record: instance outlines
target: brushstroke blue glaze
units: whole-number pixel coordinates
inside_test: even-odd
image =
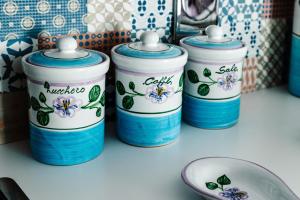
[[[49,57],[45,55],[43,51],[38,51],[27,58],[27,62],[34,65],[50,68],[58,68],[56,67],[63,68],[77,68],[88,67],[100,64],[105,60],[101,54],[93,51],[89,51],[89,54],[85,57],[79,58],[61,59]]]
[[[102,152],[104,144],[104,119],[101,122],[97,124],[87,128],[77,130],[63,131],[59,131],[40,128],[30,123],[30,140],[33,157],[40,162],[52,165],[65,165],[65,166],[78,164],[86,162],[95,158]]]
[[[174,58],[179,56],[183,54],[183,51],[175,46],[171,45],[167,45],[169,46],[169,49],[161,51],[147,51],[139,50],[131,48],[126,44],[124,44],[117,48],[116,51],[119,54],[130,57],[136,58],[155,59],[159,59]]]
[[[300,36],[293,34],[292,39],[292,44],[291,59],[291,63],[289,79],[289,90],[293,95],[298,96],[300,97]]]
[[[238,121],[240,110],[240,98],[234,98],[231,100],[225,101],[205,100],[197,98],[184,94],[183,97],[183,120],[189,124],[196,127],[200,128],[209,129],[218,129],[227,128],[235,125]]]
[[[145,117],[141,115],[130,114],[117,108],[117,132],[120,139],[126,143],[137,146],[146,147],[161,146],[170,143],[176,139],[180,135],[181,121],[181,107],[177,112],[166,116],[160,117]]]

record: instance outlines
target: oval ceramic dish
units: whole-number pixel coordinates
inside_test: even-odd
[[[104,115],[105,93],[105,75],[109,67],[109,57],[102,53],[96,51],[77,49],[77,42],[71,37],[67,37],[59,40],[57,49],[45,51],[38,51],[30,54],[23,57],[23,67],[24,71],[27,76],[28,90],[30,101],[29,115],[30,121],[31,146],[33,155],[36,159],[44,163],[56,165],[70,165],[82,163],[96,157],[102,151],[104,140]]]
[[[300,48],[300,2],[297,0],[295,2],[294,21],[292,39],[291,61],[290,67],[289,82],[289,90],[293,95],[298,96],[300,97],[300,52],[299,54]]]
[[[120,139],[125,142],[136,146],[149,147],[165,145],[175,140],[180,133],[183,80],[183,69],[187,59],[187,51],[174,45],[159,43],[159,36],[154,32],[146,32],[141,36],[142,42],[126,44],[122,44],[113,48],[112,53],[112,59],[116,65],[116,81],[117,123],[117,132]]]
[[[237,123],[239,116],[240,100],[242,76],[243,59],[246,55],[247,49],[244,44],[237,40],[223,37],[223,33],[221,28],[213,25],[208,27],[206,30],[207,36],[194,36],[185,38],[180,41],[180,45],[188,50],[189,56],[188,62],[185,68],[185,73],[186,77],[185,82],[183,100],[183,119],[188,123],[194,126],[201,128],[216,129],[229,127]]]
[[[181,173],[183,181],[200,195],[206,199],[213,200],[243,200],[247,199],[252,200],[300,200],[283,181],[276,175],[265,168],[255,163],[239,159],[220,157],[207,157],[209,158],[204,158],[193,161],[184,168]]]

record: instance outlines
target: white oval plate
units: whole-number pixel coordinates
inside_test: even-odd
[[[252,200],[300,200],[285,183],[275,174],[263,167],[255,163],[243,160],[223,157],[208,157],[206,158],[202,158],[191,162],[183,169],[181,174],[184,182],[203,197],[210,200],[243,200],[247,199]]]

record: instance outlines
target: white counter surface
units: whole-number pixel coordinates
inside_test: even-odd
[[[40,164],[31,158],[28,141],[18,142],[0,146],[0,177],[11,177],[16,181],[31,200],[125,200],[196,200],[200,198],[183,183],[180,176],[181,169],[189,162],[198,158],[210,156],[224,156],[245,159],[255,162],[271,170],[282,178],[299,197],[300,194],[300,99],[292,96],[286,92],[286,88],[281,87],[243,95],[240,122],[232,128],[223,130],[205,130],[194,128],[183,123],[181,136],[178,141],[168,146],[157,148],[138,148],[127,145],[119,141],[111,131],[107,134],[104,152],[96,159],[87,163],[70,167],[57,167]]]

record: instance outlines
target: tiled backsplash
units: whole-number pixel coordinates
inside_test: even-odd
[[[0,107],[0,113],[8,112],[7,108],[21,99],[16,98],[19,93],[20,98],[25,101],[24,93],[26,85],[26,76],[22,73],[20,59],[24,55],[38,49],[38,43],[40,48],[52,48],[59,35],[72,35],[77,38],[80,47],[91,48],[108,52],[114,45],[125,42],[137,40],[144,31],[150,30],[157,31],[164,42],[170,37],[173,15],[173,0],[1,0],[0,5],[0,16],[1,20],[0,27],[0,58],[1,78],[0,91],[2,95],[0,99],[9,99],[9,101],[3,101]],[[281,84],[287,70],[287,60],[281,58],[288,58],[289,43],[293,5],[293,0],[282,1],[278,0],[219,0],[219,7],[218,24],[222,26],[227,36],[240,39],[247,44],[249,49],[245,63],[244,72],[243,91],[246,92]],[[13,115],[7,118],[5,113],[0,118],[0,139],[5,129],[11,130],[8,126],[23,126],[28,122],[20,119],[16,124],[12,123]],[[24,112],[24,108],[18,106],[15,115],[19,112]],[[113,93],[113,87],[107,87],[108,92]],[[17,139],[24,137],[13,136]],[[113,77],[109,80],[113,84]]]

